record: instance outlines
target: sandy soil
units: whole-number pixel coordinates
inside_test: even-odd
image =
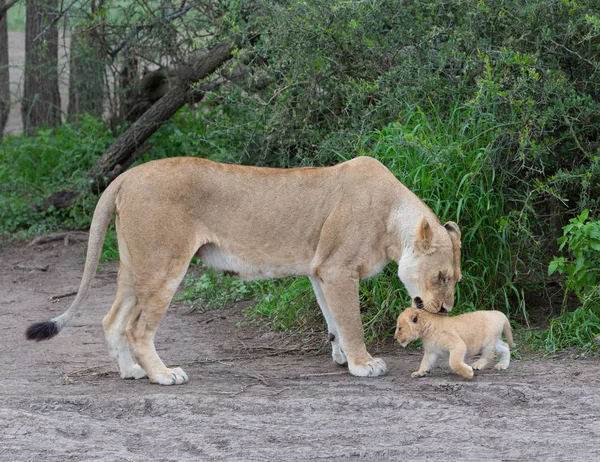
[[[0,460],[176,460],[397,460],[596,460],[600,453],[600,361],[590,360],[546,360],[514,361],[507,372],[483,371],[471,382],[449,374],[447,367],[436,368],[428,379],[410,379],[410,372],[417,369],[421,353],[389,346],[384,355],[390,370],[386,377],[371,379],[354,378],[332,363],[328,353],[302,352],[302,346],[284,337],[252,327],[234,327],[241,317],[241,306],[201,314],[190,314],[184,305],[172,305],[159,331],[156,347],[167,364],[183,366],[192,380],[186,385],[173,387],[152,386],[148,380],[128,381],[119,379],[108,357],[100,321],[111,304],[115,289],[116,264],[106,264],[96,278],[87,306],[59,336],[46,343],[27,343],[23,332],[30,322],[45,320],[63,311],[72,297],[51,304],[48,297],[72,292],[78,285],[84,256],[81,246],[58,243],[34,247],[5,246],[0,252],[0,423]]]

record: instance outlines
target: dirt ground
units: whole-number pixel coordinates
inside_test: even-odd
[[[255,327],[235,327],[242,318],[240,306],[201,314],[191,313],[184,304],[172,305],[157,335],[157,350],[168,365],[182,365],[192,380],[183,386],[163,387],[141,381],[120,380],[108,357],[100,321],[110,306],[115,292],[116,264],[106,264],[95,280],[87,305],[60,335],[44,344],[25,341],[24,331],[31,322],[46,320],[66,309],[72,296],[53,303],[48,298],[76,290],[83,268],[83,248],[78,244],[66,246],[61,242],[34,247],[3,246],[0,257],[0,460],[82,460],[139,461],[151,459],[172,460],[375,460],[597,460],[600,455],[600,361],[590,360],[514,360],[507,372],[483,371],[470,382],[449,373],[446,366],[436,368],[430,377],[412,380],[409,373],[417,368],[421,354],[391,345],[382,354],[389,366],[388,376],[371,379],[353,377],[330,361],[329,352],[302,351],[303,346],[279,334],[261,331]]]

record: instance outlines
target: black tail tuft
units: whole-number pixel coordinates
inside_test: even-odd
[[[55,323],[51,321],[47,321],[45,322],[35,323],[29,326],[26,332],[26,338],[29,340],[40,341],[49,339],[53,337],[59,333],[59,329]]]

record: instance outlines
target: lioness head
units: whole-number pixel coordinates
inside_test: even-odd
[[[405,309],[397,319],[397,326],[394,337],[404,348],[411,342],[420,338],[421,334],[419,326],[419,315],[420,317],[419,309],[410,307]]]
[[[425,217],[421,216],[415,231],[412,249],[408,248],[403,252],[399,263],[398,276],[407,289],[412,299],[412,306],[434,313],[451,311],[454,304],[454,287],[461,278],[460,262],[461,246],[461,234],[457,224],[453,222],[448,222],[442,226],[437,223],[430,224]]]

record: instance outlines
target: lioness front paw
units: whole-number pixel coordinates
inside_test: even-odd
[[[387,365],[382,359],[378,358],[374,358],[366,362],[355,362],[350,360],[348,363],[349,367],[349,370],[352,375],[363,377],[372,377],[384,375],[387,373]]]
[[[187,375],[182,368],[178,367],[177,368],[167,369],[154,375],[150,377],[150,382],[162,385],[177,385],[185,383],[189,380]]]
[[[425,377],[428,373],[428,371],[416,371],[411,374],[412,379],[413,378],[418,378]]]
[[[494,367],[494,369],[498,371],[502,370],[506,370],[508,367],[508,365],[503,363],[497,363]]]

